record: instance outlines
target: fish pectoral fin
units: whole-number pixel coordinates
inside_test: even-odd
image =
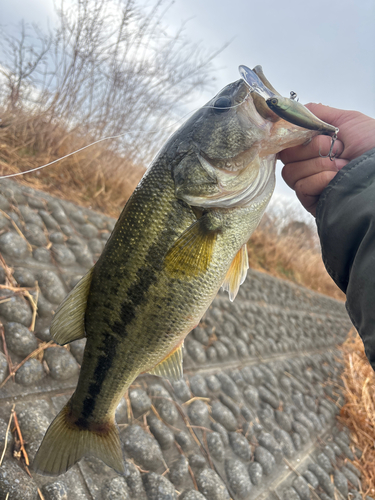
[[[247,246],[245,243],[238,252],[233,260],[222,285],[222,289],[228,292],[230,300],[233,301],[237,295],[240,285],[245,281],[247,273],[248,267],[249,269],[248,258]]]
[[[183,343],[165,358],[151,370],[148,372],[151,374],[166,378],[171,381],[177,381],[181,379],[183,375],[183,355],[182,351]]]
[[[190,226],[174,243],[167,253],[164,262],[166,271],[173,275],[190,276],[196,276],[206,271],[211,261],[214,247],[220,226],[220,221],[211,216],[212,212],[204,215]]]
[[[33,463],[33,469],[37,472],[46,475],[58,475],[64,473],[76,463],[84,456],[93,456],[98,458],[121,474],[125,474],[122,452],[118,430],[114,421],[114,418],[107,422],[97,425],[79,425],[79,421],[75,421],[71,418],[69,401],[52,422],[45,435]]]
[[[92,279],[93,267],[77,284],[60,305],[55,314],[52,321],[50,331],[51,336],[56,343],[63,345],[68,343],[85,337],[84,317],[86,309],[88,296]]]

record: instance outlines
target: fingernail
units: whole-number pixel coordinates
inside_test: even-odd
[[[350,161],[343,159],[335,159],[335,165],[338,170],[340,170]]]

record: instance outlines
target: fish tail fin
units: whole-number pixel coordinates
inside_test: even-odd
[[[52,422],[45,435],[33,463],[33,469],[40,474],[49,475],[59,475],[65,472],[81,459],[86,456],[94,456],[100,459],[109,466],[120,473],[124,473],[123,455],[122,453],[118,430],[115,423],[114,418],[110,421],[100,425],[80,425],[78,421],[74,421],[71,416],[69,401]]]

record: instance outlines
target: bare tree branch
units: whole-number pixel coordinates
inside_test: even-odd
[[[183,26],[174,33],[169,32],[163,17],[172,4],[163,0],[156,1],[148,11],[134,0],[75,0],[75,8],[68,7],[64,0],[60,0],[60,5],[56,6],[57,24],[50,34],[44,34],[39,28],[21,23],[18,36],[13,36],[1,31],[4,42],[0,55],[0,69],[6,84],[0,96],[1,100],[12,108],[30,108],[44,113],[46,119],[53,123],[58,119],[68,132],[89,133],[94,140],[105,135],[114,135],[129,132],[114,146],[125,152],[128,159],[138,162],[148,161],[160,144],[171,132],[167,127],[183,109],[182,103],[195,96],[212,83],[212,60],[220,51],[208,52],[202,46],[191,43],[186,37]]]

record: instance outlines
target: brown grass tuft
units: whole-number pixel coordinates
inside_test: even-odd
[[[346,404],[341,409],[339,420],[351,430],[353,443],[362,451],[362,455],[360,459],[356,459],[354,463],[362,472],[362,486],[364,489],[364,498],[366,495],[375,496],[375,449],[374,445],[375,441],[375,374],[366,357],[362,341],[353,328],[351,331],[347,340],[342,347],[345,363],[345,370],[342,377],[345,387]]]
[[[248,243],[249,264],[251,268],[266,272],[280,278],[287,279],[296,283],[307,287],[318,292],[332,297],[339,300],[344,300],[345,296],[332,280],[325,269],[320,252],[307,228],[307,233],[302,234],[298,231],[295,233],[283,235],[261,225],[254,233]],[[278,223],[277,219],[274,224]]]
[[[18,182],[63,198],[84,206],[99,210],[116,217],[146,170],[143,166],[135,165],[113,149],[109,140],[93,146],[40,171],[15,178]],[[12,174],[31,169],[46,164],[85,146],[93,141],[92,137],[69,132],[62,126],[51,123],[42,113],[23,112],[19,110],[2,114],[2,126],[0,130],[0,175]]]

